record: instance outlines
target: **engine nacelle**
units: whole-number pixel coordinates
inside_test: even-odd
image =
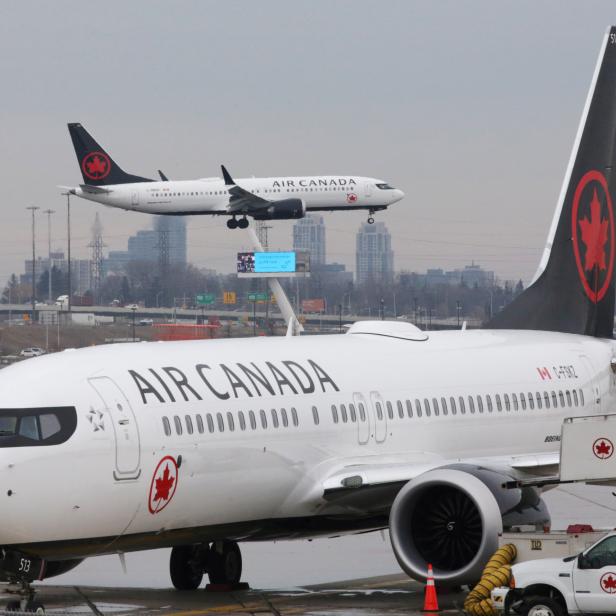
[[[549,524],[549,513],[534,488],[506,489],[503,484],[513,479],[508,474],[476,466],[460,464],[428,471],[406,484],[397,495],[390,512],[390,537],[395,556],[403,570],[414,579],[422,581],[426,579],[428,563],[433,564],[435,579],[453,585],[477,582],[480,577],[484,566],[498,546],[498,533],[514,524],[532,524],[537,526]]]
[[[306,216],[306,208],[304,202],[300,199],[291,198],[274,202],[269,206],[253,214],[254,220],[277,220],[300,219]]]

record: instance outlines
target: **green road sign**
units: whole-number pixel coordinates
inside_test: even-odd
[[[248,296],[248,301],[256,302],[259,301],[267,301],[269,297],[269,293],[249,293]]]
[[[199,305],[204,305],[213,304],[215,301],[215,295],[210,293],[203,293],[205,294],[200,294],[196,295],[196,304]]]

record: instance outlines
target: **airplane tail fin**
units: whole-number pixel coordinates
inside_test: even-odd
[[[616,248],[613,197],[616,180],[616,25],[606,33],[600,53],[543,255],[535,277],[530,286],[491,320],[485,327],[492,329],[530,329],[573,333],[612,339],[614,324],[614,304],[615,300],[614,269]]]
[[[154,180],[125,173],[94,139],[80,123],[69,123],[68,128],[74,146],[84,183],[93,186],[103,186],[113,184],[121,184],[141,182],[150,182]]]

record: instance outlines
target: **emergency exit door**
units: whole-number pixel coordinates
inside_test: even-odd
[[[385,406],[383,399],[379,392],[373,391],[370,394],[371,403],[375,427],[375,440],[377,443],[381,443],[385,441],[387,437],[387,418]]]
[[[101,409],[111,421],[116,449],[114,477],[118,480],[137,478],[140,474],[140,442],[138,428],[132,408],[127,398],[114,381],[107,377],[96,377],[88,380],[101,400]]]

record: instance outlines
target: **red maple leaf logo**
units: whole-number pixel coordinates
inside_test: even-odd
[[[175,479],[174,477],[170,476],[169,465],[167,464],[163,473],[162,478],[156,478],[155,481],[156,492],[153,500],[156,502],[160,500],[168,500],[170,491],[174,483]]]
[[[94,156],[92,159],[87,161],[86,164],[89,173],[92,175],[98,174],[103,175],[105,172],[107,164],[105,160],[104,160],[98,156]]]
[[[608,590],[612,590],[612,589],[616,590],[616,578],[615,578],[610,574],[607,578],[603,579],[602,582],[604,589]]]
[[[595,446],[596,452],[599,455],[607,455],[611,452],[611,447],[606,442],[602,440],[599,444]]]
[[[607,269],[605,248],[608,238],[608,232],[609,224],[608,219],[601,219],[601,206],[595,189],[593,193],[593,197],[590,206],[590,221],[586,218],[579,220],[581,232],[581,238],[586,247],[584,270],[591,270],[596,266],[601,270]]]

